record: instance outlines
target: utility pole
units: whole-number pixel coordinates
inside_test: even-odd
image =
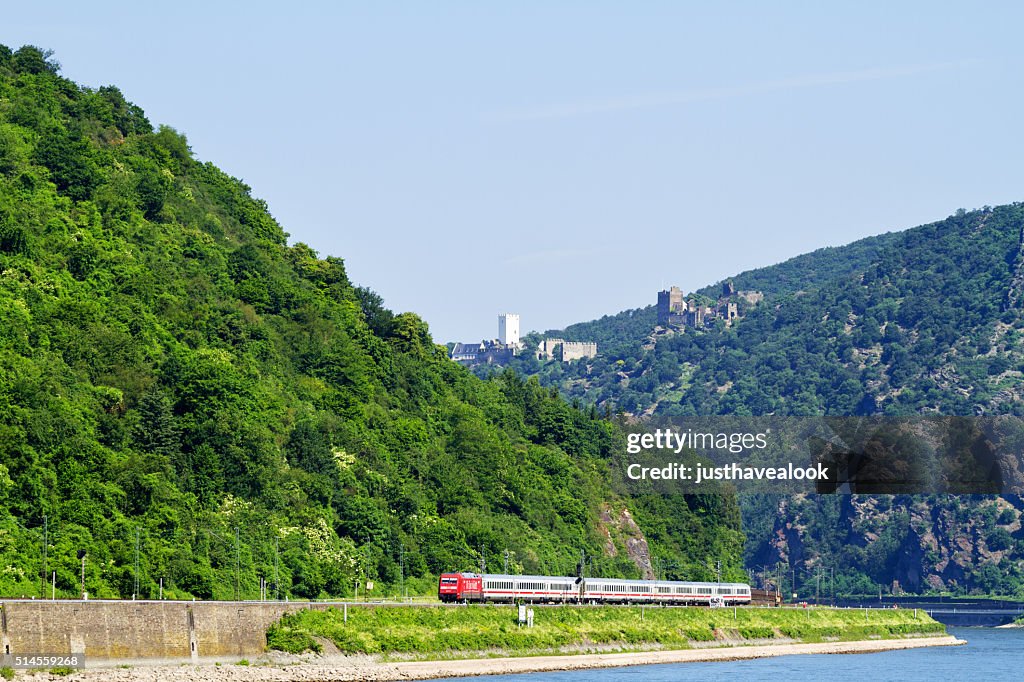
[[[404,548],[400,543],[400,589],[399,594],[400,598],[405,599],[404,582]]]
[[[480,570],[481,574],[486,573],[486,562],[483,545],[481,542],[479,546],[480,560]]]
[[[137,525],[136,530],[135,544],[134,561],[134,573],[133,598],[141,598],[140,591],[140,539],[141,529]]]
[[[45,576],[47,572],[48,546],[48,523],[46,514],[44,512],[43,517],[44,525],[42,555],[42,563],[41,584],[40,597],[44,595]]]
[[[235,530],[236,568],[235,575],[235,581],[234,592],[235,600],[238,601],[240,597],[240,557],[239,534],[239,530],[236,525]]]
[[[87,551],[83,549],[79,549],[77,555],[81,562],[81,597],[83,600],[86,598],[85,585],[85,569]]]
[[[279,595],[280,588],[279,587],[279,573],[278,569],[279,555],[279,549],[278,544],[279,538],[275,537],[275,552],[274,575],[275,600],[279,600],[280,596]]]
[[[509,550],[506,548],[504,551],[504,574],[508,575],[509,567]]]
[[[831,595],[831,605],[836,606],[835,584],[834,579],[834,566],[830,568]]]

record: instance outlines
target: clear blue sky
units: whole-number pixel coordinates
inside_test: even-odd
[[[498,311],[520,312],[524,329],[548,329],[655,302],[657,290],[673,283],[687,290],[816,248],[942,218],[956,210],[1024,199],[1023,12],[1019,3],[723,3],[475,2],[388,3],[52,2],[4,7],[0,41],[12,47],[27,43],[54,49],[66,75],[88,86],[116,84],[157,123],[169,124],[186,134],[196,154],[248,182],[296,240],[345,259],[352,279],[379,291],[392,309],[417,311],[429,322],[438,342],[494,337]]]

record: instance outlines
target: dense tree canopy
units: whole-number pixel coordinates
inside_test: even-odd
[[[513,570],[572,572],[582,550],[593,558],[589,569],[609,575],[639,575],[640,569],[627,550],[625,531],[602,520],[631,508],[655,551],[679,571],[702,572],[710,551],[738,576],[741,536],[733,498],[681,509],[671,522],[654,521],[662,501],[622,498],[608,486],[608,456],[622,438],[614,424],[510,373],[484,382],[448,360],[418,315],[391,313],[371,290],[353,287],[339,258],[321,258],[305,244],[288,244],[286,233],[244,183],[194,158],[184,135],[164,125],[156,129],[115,87],[83,88],[61,77],[49,54],[35,47],[0,48],[0,594],[39,595],[55,571],[58,594],[70,596],[79,589],[77,550],[86,549],[86,590],[97,596],[114,596],[153,595],[161,578],[168,597],[256,597],[261,576],[274,594],[304,597],[350,594],[356,579],[370,579],[390,590],[403,579],[426,591],[439,571],[501,566],[507,549]]]

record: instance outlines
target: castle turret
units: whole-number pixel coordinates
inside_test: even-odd
[[[684,312],[683,293],[678,287],[673,286],[668,290],[663,290],[658,293],[658,299],[657,310],[658,324],[663,326],[669,324],[671,320],[671,316]]]
[[[518,346],[520,343],[520,322],[518,314],[506,313],[498,315],[498,339],[502,344],[510,346]]]

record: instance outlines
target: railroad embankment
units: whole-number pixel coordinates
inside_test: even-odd
[[[425,679],[456,674],[486,674],[705,660],[722,660],[802,653],[838,653],[959,644],[924,612],[911,609],[745,608],[680,608],[621,606],[533,607],[532,626],[519,623],[519,610],[513,606],[404,606],[233,602],[14,601],[0,602],[3,652],[42,655],[84,653],[88,670],[74,673],[74,679],[228,679],[252,682],[267,680]]]
[[[533,609],[532,626],[520,623],[516,606],[465,606],[405,609],[365,608],[306,610],[287,615],[268,629],[269,647],[294,654],[309,652],[380,655],[392,659],[465,658],[495,656],[532,656],[546,654],[704,648],[752,644],[837,642],[945,635],[945,628],[922,611],[910,609],[750,608],[674,608],[627,606],[571,606]]]

